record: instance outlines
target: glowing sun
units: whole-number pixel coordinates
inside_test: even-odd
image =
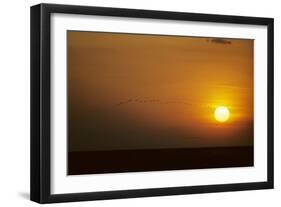
[[[214,116],[217,121],[220,122],[225,122],[229,119],[230,113],[228,108],[224,106],[220,106],[216,108],[214,112]]]

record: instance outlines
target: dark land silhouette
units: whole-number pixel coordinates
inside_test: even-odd
[[[232,167],[240,167],[253,166],[254,162],[253,155],[253,147],[212,147],[208,148],[197,148],[175,149],[157,149],[135,150],[123,150],[101,151],[71,152],[68,153],[68,174],[71,175],[85,174],[108,173],[133,172],[148,171],[174,170],[191,169],[217,168]]]

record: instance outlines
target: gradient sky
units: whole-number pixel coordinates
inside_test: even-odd
[[[253,51],[254,41],[251,40],[152,35],[67,31],[68,57],[68,139],[70,151],[112,150],[121,149],[187,148],[196,147],[242,146],[253,145]],[[231,113],[229,121],[220,123],[215,120],[213,114],[216,107],[222,105],[228,107]]]

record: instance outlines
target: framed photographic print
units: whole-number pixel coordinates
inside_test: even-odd
[[[63,5],[42,4],[31,7],[31,200],[42,203],[94,200],[201,193],[273,188],[273,19],[269,18],[201,14],[160,11]]]

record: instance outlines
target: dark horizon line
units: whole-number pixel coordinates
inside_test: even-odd
[[[191,149],[189,150],[195,149],[193,150],[200,149],[213,149],[217,148],[218,149],[225,148],[229,149],[238,148],[245,148],[254,147],[253,143],[252,145],[246,145],[228,146],[222,146],[204,147],[193,147],[173,148],[154,148],[136,149],[125,149],[101,150],[88,150],[72,151],[68,150],[68,153],[75,152],[110,152],[127,151],[162,151],[167,150],[171,151],[180,150],[184,150]]]

